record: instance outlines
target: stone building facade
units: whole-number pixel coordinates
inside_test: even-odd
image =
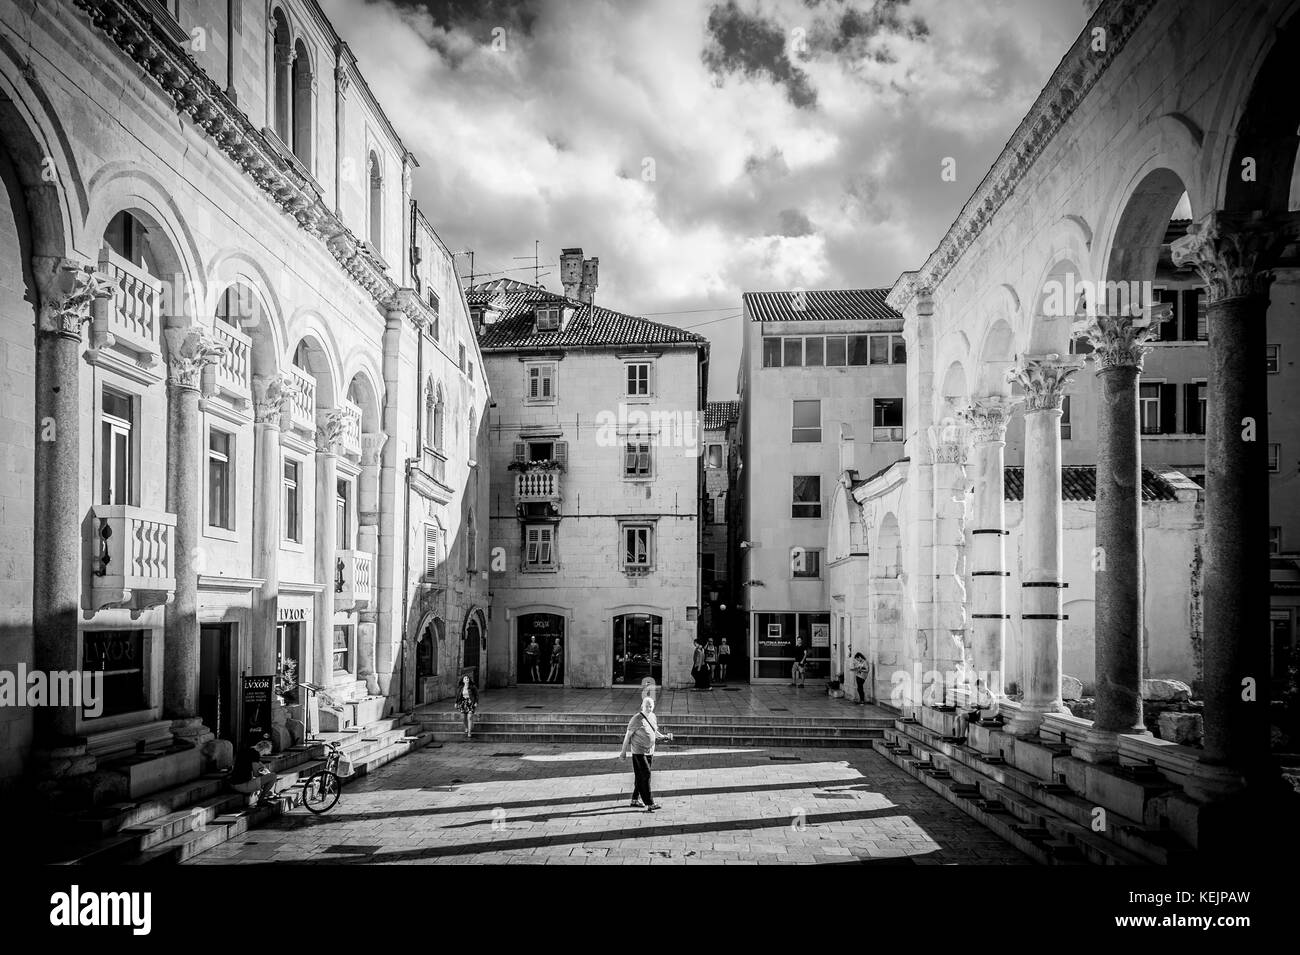
[[[594,306],[595,268],[567,249],[560,270],[575,277],[563,296],[507,279],[476,285],[468,294],[496,404],[489,414],[488,468],[492,476],[491,528],[493,617],[490,623],[488,670],[490,685],[548,683],[579,687],[636,686],[647,676],[664,685],[689,684],[700,602],[701,415],[707,382],[708,342],[695,334]]]
[[[730,460],[731,433],[739,421],[739,401],[709,401],[704,411],[701,453],[704,467],[704,502],[701,527],[701,635],[717,640],[726,635],[731,651],[730,674],[745,672],[745,656],[743,619],[738,612],[731,561],[733,538],[730,521]]]
[[[447,670],[462,658],[455,637],[486,602],[486,585],[466,547],[488,494],[474,464],[489,392],[450,255],[410,199],[410,170],[416,162],[387,120],[343,41],[314,1],[179,4],[179,15],[144,0],[7,5],[0,14],[2,319],[6,379],[1,440],[13,478],[5,483],[6,564],[0,662],[49,671],[95,670],[104,674],[104,710],[96,717],[72,707],[0,712],[0,774],[111,772],[119,754],[145,747],[157,783],[197,772],[206,739],[241,737],[243,678],[269,677],[287,693],[268,730],[282,746],[308,722],[323,729],[373,719],[414,698],[416,634],[437,617],[448,635],[438,646]],[[436,527],[437,563],[425,554]]]

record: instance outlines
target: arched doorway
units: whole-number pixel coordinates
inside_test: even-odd
[[[486,671],[485,630],[479,613],[476,611],[468,617],[463,638],[462,673],[469,671],[475,685],[481,689],[483,685],[483,676]]]
[[[563,662],[565,654],[565,618],[559,614],[544,613],[520,614],[517,619],[517,683],[521,685],[553,682],[563,685],[565,677]],[[551,681],[552,662],[559,661],[560,665],[557,677]]]
[[[437,697],[438,658],[439,648],[443,633],[443,622],[435,618],[425,626],[416,645],[416,705],[431,702]]]
[[[657,685],[662,685],[663,633],[663,617],[647,613],[629,613],[615,616],[613,620],[613,646],[611,656],[613,663],[612,684],[638,686],[645,677],[651,677]]]

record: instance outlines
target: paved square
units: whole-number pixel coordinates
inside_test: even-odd
[[[537,744],[453,742],[422,749],[346,786],[338,806],[320,818],[301,809],[194,858],[190,864],[308,863],[713,864],[875,863],[888,864],[1029,864],[1026,857],[869,749],[664,748],[655,758],[654,791],[664,809],[654,814],[630,808],[631,765],[612,750]]]

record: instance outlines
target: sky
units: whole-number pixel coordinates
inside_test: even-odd
[[[473,249],[477,274],[533,281],[534,242],[539,242],[542,286],[558,292],[560,249],[574,247],[600,259],[597,304],[697,331],[711,339],[710,399],[734,398],[740,347],[740,303],[745,290],[883,287],[925,262],[1088,18],[1086,0],[326,0],[320,1],[405,144],[417,159],[413,190],[424,213],[452,250]],[[955,181],[940,176],[946,159],[954,162]],[[468,279],[469,257],[457,256],[458,269]]]

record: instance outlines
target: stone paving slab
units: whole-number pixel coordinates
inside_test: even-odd
[[[653,785],[663,810],[652,814],[630,808],[631,764],[613,752],[553,744],[509,744],[516,756],[494,757],[501,744],[465,742],[415,752],[345,786],[339,805],[321,817],[300,809],[189,860],[187,864],[544,864],[548,865],[661,864],[1027,864],[1031,861],[872,750],[860,748],[804,750],[682,748],[656,757]],[[770,761],[771,754],[798,757],[797,761]]]

